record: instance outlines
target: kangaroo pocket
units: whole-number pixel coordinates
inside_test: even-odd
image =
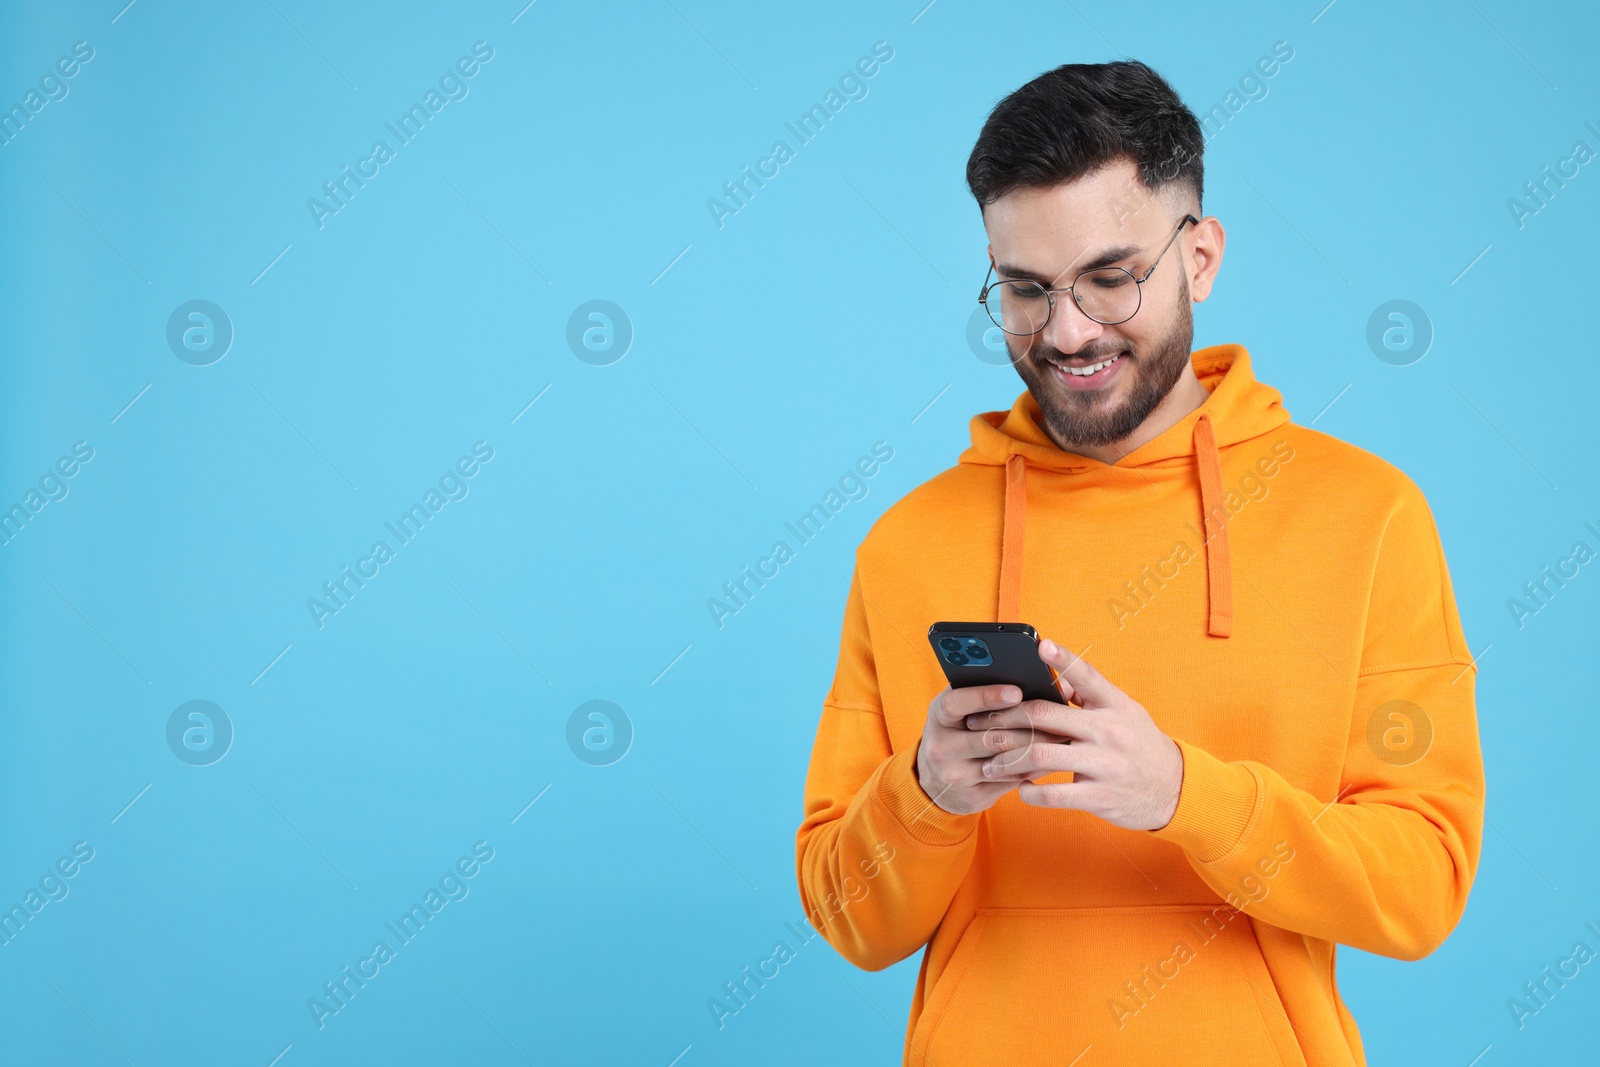
[[[980,908],[964,931],[953,955],[927,998],[912,1035],[912,1062],[944,1067],[1045,1062],[1082,1065],[1182,1063],[1187,1067],[1306,1067],[1247,917],[1220,904],[1084,909]]]

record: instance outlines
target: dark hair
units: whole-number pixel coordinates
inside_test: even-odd
[[[1197,204],[1202,196],[1204,139],[1200,123],[1167,82],[1147,65],[1134,59],[1096,64],[1064,64],[1035,78],[1002,99],[989,114],[968,159],[966,176],[969,189],[981,208],[1018,188],[1040,188],[1073,181],[1119,158],[1136,163],[1142,183],[1153,192],[1177,182],[1192,187]]]

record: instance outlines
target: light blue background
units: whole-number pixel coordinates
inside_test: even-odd
[[[980,217],[963,184],[964,162],[989,107],[1027,79],[1062,62],[1142,57],[1205,111],[1281,39],[1295,56],[1208,144],[1205,206],[1230,234],[1219,287],[1196,315],[1196,345],[1242,342],[1294,416],[1392,460],[1424,488],[1439,523],[1478,677],[1489,798],[1482,866],[1462,925],[1436,954],[1412,964],[1341,950],[1338,978],[1375,1064],[1552,1063],[1594,1046],[1600,970],[1589,966],[1519,1032],[1505,1003],[1600,923],[1600,867],[1593,844],[1598,571],[1589,566],[1520,630],[1505,603],[1600,523],[1593,302],[1600,164],[1590,164],[1520,229],[1506,202],[1600,123],[1593,8],[1483,0],[1430,4],[1137,4],[814,3],[781,9],[713,2],[376,4],[7,4],[0,30],[0,102],[9,108],[79,39],[96,55],[0,154],[1,501],[9,508],[79,439],[95,456],[0,554],[0,903],[12,904],[80,839],[96,855],[0,954],[0,1060],[83,1064],[590,1063],[897,1063],[918,957],[878,974],[856,971],[818,937],[720,1032],[705,1002],[802,919],[793,866],[803,777],[834,659],[854,546],[884,507],[955,460],[974,412],[1006,407],[1022,388],[1013,371],[977,359],[964,334],[986,260]],[[705,605],[878,439],[896,450],[869,488],[720,631]],[[469,887],[319,1032],[305,1005],[479,839],[496,850]],[[470,486],[320,631],[305,605],[479,439],[496,450]],[[496,51],[456,100],[320,230],[305,205],[479,39]],[[879,39],[895,50],[869,86],[720,230],[705,203],[758,158]],[[609,367],[580,362],[564,339],[570,313],[591,298],[617,302],[637,332],[630,352]],[[191,367],[165,346],[167,316],[191,298],[219,303],[237,334],[220,363]],[[166,747],[167,717],[193,698],[225,708],[237,735],[221,762],[193,768]],[[1422,305],[1437,335],[1421,362],[1392,367],[1367,348],[1367,317],[1391,298]],[[589,767],[566,744],[568,715],[594,698],[622,706],[636,734],[621,762]],[[849,299],[858,280],[906,286],[892,321]]]

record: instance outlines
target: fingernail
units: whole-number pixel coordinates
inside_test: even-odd
[[[1051,640],[1047,638],[1040,642],[1040,650],[1046,655],[1052,656],[1056,655],[1059,650],[1058,646]]]
[[[1014,687],[1007,686],[1003,691],[1002,698],[1010,703],[1015,703],[1019,701],[1021,696],[1020,690]]]
[[[992,777],[994,772],[994,768],[992,763],[986,761],[982,766],[984,777]]]

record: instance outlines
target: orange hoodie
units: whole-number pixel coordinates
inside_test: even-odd
[[[1039,427],[1039,408],[1025,390],[1009,411],[976,415],[960,462],[911,491],[877,521],[857,551],[835,677],[822,705],[796,841],[800,898],[813,925],[857,967],[878,971],[925,947],[911,1005],[903,1063],[955,1067],[994,1064],[1364,1065],[1361,1036],[1335,985],[1335,944],[1414,961],[1438,948],[1462,915],[1480,855],[1485,785],[1474,706],[1475,673],[1432,515],[1418,487],[1395,467],[1365,451],[1290,421],[1278,391],[1255,380],[1244,348],[1226,344],[1193,353],[1193,368],[1211,395],[1195,412],[1113,465],[1059,450]],[[952,814],[933,804],[913,772],[930,700],[947,684],[924,635],[935,620],[1026,621],[1087,661],[1146,708],[1185,759],[1180,799],[1170,824],[1151,832],[1122,829],[1080,811],[1023,805],[1014,789],[984,813]]]

